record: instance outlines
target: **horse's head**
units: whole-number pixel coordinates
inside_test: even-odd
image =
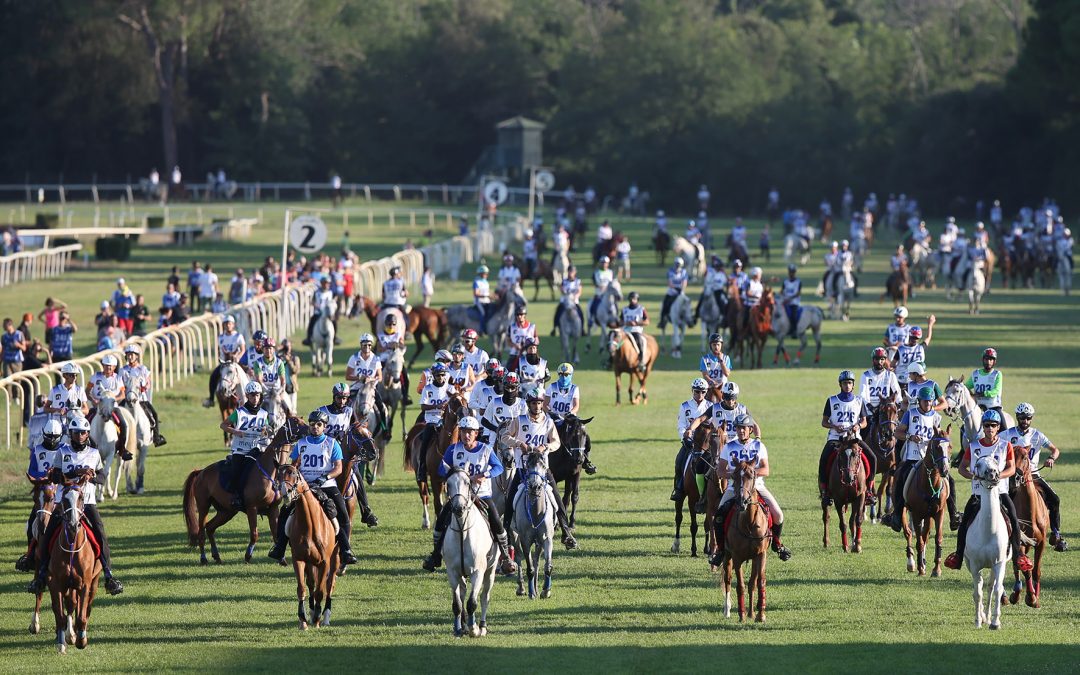
[[[308,487],[298,467],[291,464],[287,464],[280,468],[278,476],[278,491],[282,496],[285,506],[296,500]]]
[[[62,487],[61,500],[62,512],[61,516],[65,527],[68,529],[70,537],[73,540],[75,532],[78,528],[83,515],[83,487],[85,483],[81,481],[74,484],[67,484]]]
[[[621,288],[621,284],[618,279],[614,279],[608,284],[607,294],[611,297],[613,302],[623,301],[623,297]]]
[[[1027,448],[1021,448],[1014,447],[1015,469],[1015,480],[1020,484],[1024,484],[1029,480],[1032,469],[1030,455]]]
[[[693,433],[692,442],[692,448],[694,452],[705,454],[711,454],[713,443],[716,433],[713,427],[707,424],[704,424],[697,427]]]
[[[988,489],[992,489],[996,487],[1000,479],[1000,468],[990,456],[976,458],[972,469],[972,473],[979,483]]]
[[[626,338],[625,332],[621,329],[610,329],[607,334],[607,345],[609,353],[613,355],[616,354]]]
[[[473,502],[472,497],[474,493],[472,481],[468,473],[463,470],[454,468],[447,477],[445,484],[448,502],[452,512],[459,522],[463,522],[465,517]]]
[[[760,302],[761,306],[767,308],[771,308],[775,307],[775,297],[773,289],[767,286],[764,289]]]
[[[888,399],[882,399],[875,413],[875,421],[877,428],[877,437],[878,445],[883,449],[890,449],[894,447],[896,442],[895,431],[899,423],[899,406],[894,400],[895,394],[891,394]]]
[[[594,418],[582,419],[573,414],[565,416],[562,431],[563,442],[562,446],[572,457],[578,466],[583,464],[585,457],[585,451],[588,446],[589,440],[588,433],[585,427]]]
[[[757,461],[741,461],[735,468],[732,478],[734,482],[735,495],[739,512],[745,511],[749,506],[757,501],[757,494],[755,483],[757,476]]]
[[[285,418],[284,422],[276,431],[272,431],[272,426],[267,424],[264,428],[264,433],[269,434],[271,439],[268,448],[279,448],[285,445],[290,445],[296,443],[299,439],[308,434],[309,429],[306,423],[300,418],[294,415],[288,414]]]
[[[943,432],[939,429],[935,429],[934,435],[930,440],[924,460],[939,472],[943,476],[949,476],[949,453],[951,446],[951,442],[949,437],[950,425],[949,429]]]
[[[378,456],[378,452],[373,442],[370,431],[363,427],[356,429],[349,429],[346,435],[346,451],[351,453],[351,455],[364,462],[372,462],[376,460]]]
[[[526,485],[530,493],[534,496],[539,495],[543,490],[546,484],[547,465],[546,464],[546,455],[542,453],[529,453],[526,458]]]
[[[944,397],[947,405],[945,411],[946,415],[950,417],[956,417],[962,408],[965,401],[966,388],[962,379],[958,377],[949,379],[944,392]]]

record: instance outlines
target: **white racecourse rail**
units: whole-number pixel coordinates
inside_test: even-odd
[[[65,272],[73,256],[83,248],[81,244],[76,243],[56,247],[22,251],[6,256],[0,257],[0,287],[6,287],[23,281],[44,279],[60,276]]]

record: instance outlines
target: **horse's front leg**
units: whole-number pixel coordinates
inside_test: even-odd
[[[252,558],[259,535],[258,530],[258,515],[254,506],[248,506],[246,513],[248,521],[249,531],[249,542],[245,554],[245,562],[250,563]]]
[[[829,546],[829,507],[823,504],[822,507],[823,535],[823,547],[826,548]]]
[[[845,520],[844,506],[837,502],[836,502],[835,506],[837,513],[841,535],[842,550],[849,553],[848,526],[846,518]]]
[[[747,590],[744,582],[743,569],[741,564],[735,565],[735,570],[737,585],[739,622],[744,622],[747,612],[746,601],[747,599],[746,594]]]
[[[217,564],[222,562],[218,549],[215,535],[216,529],[231,519],[236,513],[229,509],[217,510],[214,516],[206,525],[204,529],[205,535],[209,540],[211,548],[211,557]],[[202,555],[202,561],[205,565],[205,555]]]
[[[621,373],[616,369],[615,379],[616,389],[616,400],[615,405],[617,406],[621,405]]]

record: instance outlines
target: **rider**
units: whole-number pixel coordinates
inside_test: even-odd
[[[522,277],[521,272],[516,266],[513,254],[508,252],[503,255],[502,262],[502,267],[498,270],[497,279],[497,287],[505,293],[513,295],[521,293],[521,283]]]
[[[347,384],[339,382],[332,389],[332,402],[317,409],[327,415],[327,435],[337,440],[339,444],[343,444],[351,430],[360,443],[371,443],[370,436],[361,432],[361,427],[366,427],[365,420],[349,405],[350,391]],[[358,479],[356,483],[357,500],[360,510],[362,522],[371,527],[378,526],[378,519],[371,510],[359,467],[357,464],[355,468]]]
[[[597,268],[593,271],[594,296],[591,300],[589,306],[589,316],[594,316],[597,310],[601,298],[607,290],[614,279],[614,272],[610,268],[610,258],[606,255],[601,255],[597,262]]]
[[[1043,449],[1049,450],[1050,455],[1046,460],[1045,466],[1052,469],[1060,456],[1060,451],[1043,433],[1031,425],[1036,410],[1031,403],[1022,402],[1015,408],[1016,426],[1007,430],[1004,434],[1005,439],[1011,444],[1015,452],[1028,452],[1030,459],[1030,472],[1033,483],[1042,496],[1048,508],[1051,532],[1048,540],[1057,552],[1063,552],[1068,549],[1068,544],[1060,535],[1060,498],[1044,478],[1040,474],[1040,454]]]
[[[905,251],[903,244],[898,244],[896,251],[891,257],[890,262],[891,268],[893,272],[898,272],[904,264],[908,264],[908,257]]]
[[[400,266],[394,265],[389,271],[389,277],[384,283],[382,289],[383,299],[381,305],[382,308],[390,308],[397,309],[404,317],[406,313],[408,290],[401,276],[402,271]]]
[[[784,308],[790,325],[789,336],[793,338],[797,335],[798,324],[802,313],[801,302],[802,281],[797,278],[797,266],[793,264],[788,264],[788,277],[783,280],[781,295],[781,304]]]
[[[252,345],[246,349],[240,357],[239,362],[241,366],[245,368],[249,377],[252,377],[252,366],[255,361],[261,357],[262,351],[263,343],[268,337],[267,333],[262,330],[256,330],[252,335]],[[209,407],[210,404],[204,402],[204,407]],[[211,400],[214,395],[213,389],[211,392]]]
[[[337,324],[337,303],[331,284],[331,276],[323,276],[320,280],[320,285],[314,294],[312,302],[314,312],[308,323],[306,334],[302,344],[309,346],[312,344],[312,333],[317,321],[324,314],[329,317],[335,328],[334,345],[341,345],[341,338],[336,334]]]
[[[982,414],[981,422],[983,437],[968,444],[959,469],[961,476],[972,479],[973,493],[966,505],[957,536],[957,549],[945,558],[944,565],[952,569],[960,569],[964,556],[967,530],[973,521],[980,507],[979,497],[974,492],[975,477],[973,473],[976,461],[981,457],[990,459],[998,470],[998,479],[1007,479],[1015,474],[1014,449],[1008,439],[998,435],[1004,418],[998,410],[988,410]],[[1007,491],[1003,490],[999,493],[1000,504],[1011,526],[1010,539],[1013,565],[1021,571],[1026,572],[1033,568],[1032,562],[1023,552],[1021,546],[1021,531],[1014,504]]]
[[[462,329],[460,335],[460,339],[465,349],[465,360],[469,365],[473,372],[474,376],[479,377],[484,373],[486,363],[489,359],[488,353],[477,345],[478,333],[473,329]]]
[[[621,324],[625,333],[631,340],[637,351],[638,357],[637,369],[643,372],[645,368],[644,358],[645,342],[644,326],[649,325],[649,319],[644,306],[640,304],[638,292],[634,291],[628,294],[628,305],[622,309]]]
[[[506,372],[497,359],[490,359],[484,374],[484,378],[476,383],[470,393],[468,402],[470,409],[475,411],[482,417],[488,406],[496,397],[502,395],[502,382]]]
[[[902,305],[893,310],[894,322],[888,325],[884,334],[884,346],[891,354],[895,354],[896,349],[901,345],[907,342],[911,327],[905,324],[908,316],[908,309]]]
[[[58,450],[70,452],[70,447],[62,443],[63,423],[56,419],[49,419],[43,427],[41,442],[30,449],[30,460],[26,475],[32,485],[41,485],[51,482],[49,478],[55,455]],[[27,550],[15,563],[16,570],[23,572],[35,571],[35,564],[37,547],[33,532],[33,523],[38,515],[39,505],[35,502],[32,507],[26,526]]]
[[[523,250],[523,258],[526,270],[525,277],[531,279],[535,277],[539,261],[539,254],[538,245],[531,228],[527,228],[524,234],[525,238],[522,244]]]
[[[700,319],[700,309],[707,292],[711,293],[715,299],[719,313],[719,318],[723,318],[726,312],[727,303],[726,294],[728,278],[724,270],[724,264],[722,258],[717,255],[713,255],[710,260],[710,266],[706,273],[702,292],[695,308],[692,326]]]
[[[940,412],[945,410],[947,406],[943,391],[937,383],[926,376],[926,367],[920,363],[913,363],[908,368],[909,381],[905,389],[904,396],[906,403],[905,408],[911,410],[917,409],[918,401],[918,393],[921,388],[928,387],[932,390],[934,396],[932,410]]]
[[[501,573],[512,574],[518,570],[510,555],[507,533],[492,494],[490,479],[502,474],[505,470],[497,454],[489,444],[478,440],[480,424],[474,416],[465,416],[458,423],[460,442],[450,445],[444,454],[439,470],[440,476],[446,477],[453,470],[462,470],[468,474],[475,489],[475,497],[484,504],[489,527],[499,547],[501,555]],[[433,572],[442,564],[442,545],[452,514],[452,508],[448,499],[444,504],[437,518],[433,532],[433,551],[423,563],[423,569]]]
[[[264,387],[259,382],[253,381],[244,386],[245,403],[239,407],[225,420],[219,426],[223,431],[232,435],[231,452],[226,461],[231,470],[228,491],[233,495],[231,505],[234,510],[239,511],[243,509],[243,492],[250,463],[240,459],[255,460],[253,452],[261,451],[264,445],[264,432],[271,422],[266,411],[260,405]]]
[[[561,285],[562,296],[557,306],[551,335],[554,336],[559,328],[559,324],[562,313],[569,307],[578,314],[582,326],[585,326],[585,319],[579,303],[582,290],[581,280],[577,278],[576,267],[572,264],[567,267],[567,274]]]
[[[351,524],[345,501],[334,478],[343,471],[343,454],[339,442],[327,433],[328,415],[320,409],[310,412],[308,419],[310,434],[295,443],[290,455],[292,466],[297,467],[313,493],[332,501],[335,507],[338,526],[337,538],[342,563],[347,565],[359,562],[350,548]],[[288,538],[286,534],[287,521],[294,511],[296,502],[292,501],[279,515],[277,536],[274,547],[267,553],[269,557],[278,560],[283,559]]]
[[[441,364],[447,368],[447,374],[449,374],[449,368],[453,358],[449,350],[445,349],[439,349],[434,356],[434,361]],[[425,385],[431,381],[431,373],[430,368],[422,370],[416,390],[418,394],[422,392]]]
[[[235,318],[231,315],[226,315],[221,322],[223,331],[218,337],[218,341],[220,356],[220,362],[210,374],[208,397],[203,402],[203,408],[212,406],[221,374],[222,364],[229,361],[238,362],[246,351],[246,344],[243,335],[236,330]],[[262,332],[257,331],[256,335]]]
[[[109,354],[101,359],[101,371],[92,375],[87,385],[87,394],[92,408],[87,419],[92,419],[95,407],[99,404],[101,395],[109,396],[117,401],[122,401],[127,393],[122,380],[117,372],[118,360],[114,355]]]
[[[829,459],[838,448],[842,435],[850,431],[857,433],[867,425],[865,399],[854,395],[855,375],[851,370],[842,370],[838,377],[840,392],[829,397],[824,404],[821,426],[829,430],[826,442],[820,454],[818,472],[819,495],[824,507],[832,505],[832,500],[828,493],[828,479]],[[866,505],[876,504],[874,485],[876,471],[876,457],[863,440],[858,439],[863,456],[869,465],[866,478]]]
[[[677,297],[685,291],[688,285],[689,277],[688,273],[685,268],[684,260],[680,257],[676,257],[673,266],[667,271],[667,288],[666,293],[663,299],[660,317],[659,329],[663,330],[670,319],[669,313],[671,305]]]
[[[452,359],[448,367],[448,379],[451,385],[456,392],[468,395],[475,384],[475,377],[471,368],[465,360],[465,348],[460,342],[454,344],[450,350]]]
[[[866,404],[866,411],[868,416],[874,413],[882,400],[890,399],[899,406],[903,398],[903,393],[899,385],[895,374],[887,368],[887,353],[884,347],[875,347],[872,352],[872,361],[871,368],[865,370],[861,377],[859,394]]]
[[[519,487],[526,472],[526,455],[530,453],[542,453],[545,457],[544,461],[549,485],[554,487],[555,481],[548,467],[547,456],[560,448],[561,442],[553,421],[544,411],[544,393],[539,387],[533,387],[526,392],[526,413],[510,418],[499,437],[500,442],[505,446],[514,448],[515,461],[517,470],[507,492],[506,503],[503,518],[507,528],[513,521],[514,501]],[[562,542],[566,548],[572,550],[577,548],[577,543],[571,532],[562,499],[556,491],[557,517],[562,534]]]
[[[1002,394],[1003,374],[996,369],[997,357],[997,350],[991,347],[987,347],[982,354],[982,368],[974,370],[966,381],[965,385],[975,398],[980,408],[984,411],[992,409],[1002,412]]]
[[[535,385],[541,387],[551,378],[546,359],[539,356],[538,352],[539,342],[537,338],[527,338],[524,344],[524,353],[518,362],[518,374],[522,387],[527,389]]]
[[[825,297],[830,298],[836,296],[836,285],[839,277],[840,267],[840,255],[839,244],[837,241],[833,241],[829,252],[824,255],[824,261],[825,271],[823,275],[822,282]]]
[[[898,347],[892,362],[893,369],[896,373],[897,379],[902,386],[906,386],[908,382],[908,367],[914,363],[926,363],[926,353],[925,348],[929,346],[932,339],[934,325],[936,321],[935,315],[930,315],[928,325],[926,340],[922,342],[923,333],[921,327],[913,325],[908,333],[907,341]]]
[[[129,378],[135,382],[141,382],[141,389],[137,393],[138,401],[145,412],[151,426],[154,447],[166,445],[166,440],[160,432],[160,421],[156,410],[151,401],[153,391],[150,370],[141,363],[141,349],[138,344],[131,343],[124,347],[124,353],[127,364],[119,369],[120,379]]]
[[[96,505],[96,484],[93,477],[104,468],[99,451],[89,444],[89,422],[83,418],[75,417],[68,424],[70,446],[60,445],[47,461],[51,468],[50,472],[53,482],[73,481],[79,479],[81,474],[88,473],[89,479],[82,488],[83,504],[83,517],[100,544],[100,559],[107,592],[112,596],[123,592],[123,584],[112,574],[110,549],[106,532]],[[46,588],[51,550],[51,542],[57,530],[62,526],[64,518],[53,517],[38,542],[37,554],[39,563],[36,578],[29,584],[28,591],[35,594],[43,592]],[[62,491],[58,490],[53,504],[61,503]]]
[[[268,337],[263,343],[262,357],[254,362],[252,366],[255,380],[261,383],[264,391],[263,406],[268,412],[280,395],[284,393],[286,380],[284,361],[277,356],[275,340]]]
[[[345,379],[351,383],[345,393],[346,401],[357,396],[365,396],[367,389],[371,388],[371,396],[376,418],[377,429],[381,429],[385,440],[390,440],[391,422],[385,404],[378,392],[378,385],[382,379],[382,359],[373,351],[374,337],[369,333],[365,333],[360,336],[360,349],[348,361]],[[338,434],[342,431],[332,422],[330,429],[331,435],[341,440]],[[335,402],[338,393],[335,386]]]
[[[376,336],[376,345],[375,350],[379,357],[380,362],[385,363],[389,358],[394,350],[405,350],[405,334],[399,331],[397,313],[388,313],[384,319],[383,325],[379,330]],[[409,405],[413,404],[409,393],[409,377],[407,369],[403,368],[401,374],[401,380],[404,404]]]
[[[77,384],[77,377],[80,372],[80,368],[73,363],[67,361],[61,368],[62,382],[52,387],[49,393],[44,406],[44,412],[54,415],[59,415],[62,421],[70,413],[85,417],[90,413],[86,393],[83,387]]]
[[[760,267],[755,266],[750,271],[749,279],[746,282],[740,289],[744,306],[743,309],[743,317],[744,325],[749,325],[750,315],[750,309],[760,304],[764,291],[764,286],[761,280],[763,272]]]
[[[711,403],[705,398],[710,386],[704,378],[695,378],[692,383],[692,396],[681,404],[677,421],[677,429],[681,444],[675,460],[675,479],[674,486],[670,499],[677,502],[684,497],[683,472],[686,461],[692,449],[690,439],[686,434],[687,430],[696,418],[707,413]],[[704,492],[704,474],[700,474],[699,492]]]
[[[791,559],[792,553],[782,542],[781,537],[784,516],[776,499],[765,486],[764,480],[770,473],[767,449],[758,436],[751,438],[751,433],[758,433],[758,427],[749,414],[743,413],[735,419],[735,438],[727,442],[720,451],[717,458],[716,471],[728,475],[728,485],[721,499],[714,522],[714,530],[719,544],[717,553],[709,563],[719,566],[723,564],[726,541],[726,521],[729,511],[737,504],[733,477],[739,462],[753,461],[756,466],[755,488],[760,499],[767,504],[771,513],[773,523],[771,527],[772,541],[771,548],[783,562]]]
[[[487,321],[493,308],[491,301],[491,293],[490,284],[488,280],[489,269],[487,265],[481,264],[476,271],[476,277],[474,278],[472,287],[474,303],[480,315],[481,332],[487,334]]]
[[[917,407],[906,411],[896,430],[897,441],[905,443],[900,465],[895,475],[893,487],[893,511],[882,521],[898,533],[902,530],[902,515],[905,503],[906,482],[909,474],[923,459],[931,441],[941,426],[942,418],[941,414],[933,409],[935,391],[931,388],[924,386],[919,389]],[[956,530],[959,524],[955,498],[955,483],[950,471],[946,476],[950,487],[947,502],[951,529]]]
[[[525,344],[528,340],[537,338],[537,326],[528,320],[526,306],[518,305],[515,311],[515,319],[509,329],[509,357],[507,363],[507,368],[512,370],[517,368],[520,357],[524,352]]]
[[[547,386],[546,393],[546,410],[553,419],[557,429],[562,430],[566,415],[578,415],[580,407],[580,388],[571,381],[575,370],[571,363],[561,363],[557,370],[558,378]],[[591,446],[591,439],[584,449],[583,468],[587,474],[594,474],[597,469],[589,457]]]
[[[735,282],[735,288],[741,291],[749,280],[749,276],[744,271],[744,263],[739,259],[735,259],[732,265],[732,272],[730,276],[734,278]]]
[[[720,332],[711,333],[709,340],[709,352],[701,357],[699,368],[703,379],[708,387],[714,389],[721,388],[727,381],[731,374],[732,366],[730,356],[723,353],[724,338]]]
[[[425,426],[421,432],[420,439],[419,465],[416,473],[417,477],[426,476],[426,454],[427,448],[435,439],[442,425],[445,408],[450,396],[450,386],[447,380],[448,369],[444,364],[437,362],[429,369],[431,380],[425,384],[421,392],[420,407],[424,417]]]
[[[482,431],[481,435],[485,442],[493,445],[504,424],[510,420],[526,412],[525,401],[519,397],[520,385],[519,379],[516,372],[505,372],[501,379],[501,393],[492,399],[485,408],[481,421]],[[499,367],[491,370],[496,376],[503,368]]]
[[[850,243],[847,239],[841,241],[841,249],[838,255],[837,262],[839,274],[835,277],[837,285],[841,276],[850,276],[852,280],[854,297],[858,297],[858,279],[854,274],[855,264],[853,252],[850,249]]]

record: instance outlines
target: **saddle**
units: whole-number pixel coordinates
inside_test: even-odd
[[[94,553],[95,558],[100,558],[101,554],[101,546],[93,530],[84,517],[81,522],[81,526],[85,533]],[[61,534],[63,527],[56,529],[48,543],[48,550],[52,550]]]
[[[467,315],[471,320],[481,324],[484,320],[483,314],[480,310],[476,305],[469,305],[466,311]]]
[[[827,466],[826,477],[831,476],[835,462],[840,452],[839,448],[832,450],[829,456],[826,465]],[[860,447],[859,450],[860,454],[860,458],[863,464],[865,475],[870,477],[870,466],[869,461]]]
[[[320,502],[332,524],[335,538],[338,536],[340,530],[340,526],[336,516],[336,509],[333,504],[332,500],[330,500],[330,507],[334,515],[326,511],[326,506],[324,503]],[[285,525],[285,532],[286,538],[291,537],[292,526],[293,522],[294,514],[291,513],[288,518]],[[315,495],[319,494],[316,490]]]
[[[242,455],[237,452],[217,462],[219,484],[222,489],[229,492],[233,485],[240,484],[245,480],[255,458],[253,455]],[[249,458],[243,460],[233,458]]]
[[[765,511],[768,521],[768,527],[770,532],[774,524],[772,512],[767,502],[759,496],[758,501],[759,506]],[[730,508],[727,513],[723,524],[725,535],[728,530],[731,523],[737,512],[737,508]]]

